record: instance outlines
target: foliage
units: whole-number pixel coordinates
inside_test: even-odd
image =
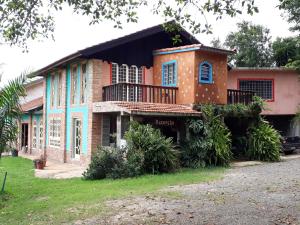
[[[278,131],[276,130],[265,121],[264,120],[260,120],[260,122],[254,126],[250,127],[248,132],[248,144],[247,155],[250,159],[264,161],[279,161],[280,157],[281,141],[280,142],[281,137]]]
[[[99,147],[94,155],[93,154],[92,160],[87,170],[83,173],[83,177],[88,180],[98,179],[102,179],[110,177],[112,177],[116,178],[123,175],[121,175],[124,171],[123,164],[124,166],[124,156],[123,151],[119,149],[111,148]]]
[[[287,19],[290,24],[294,24],[290,29],[293,31],[300,31],[300,1],[298,0],[279,0],[279,9],[281,9],[285,11],[287,18]]]
[[[225,41],[224,45],[229,48],[237,50],[237,54],[232,55],[230,59],[232,63],[236,66],[241,67],[267,67],[271,66],[273,62],[272,57],[271,43],[270,30],[260,25],[255,25],[249,22],[244,21],[237,24],[238,30],[237,32],[230,32]]]
[[[26,48],[28,40],[33,40],[53,36],[55,26],[54,17],[54,12],[60,11],[65,7],[69,7],[77,14],[88,16],[90,19],[90,24],[95,24],[104,21],[112,21],[117,28],[122,28],[123,23],[135,23],[139,20],[139,16],[143,16],[142,12],[147,8],[151,13],[162,17],[167,21],[174,20],[181,25],[189,28],[194,33],[207,32],[211,32],[211,27],[206,18],[207,13],[215,15],[216,19],[221,19],[223,15],[228,15],[232,17],[244,13],[251,14],[258,12],[258,8],[254,5],[254,0],[225,1],[221,0],[209,1],[211,0],[193,0],[189,1],[175,0],[170,1],[158,0],[151,1],[147,0],[127,0],[117,1],[105,0],[101,1],[71,0],[53,0],[49,1],[37,0],[33,1],[17,0],[0,0],[0,42],[5,42],[14,45],[16,44]],[[169,30],[174,30],[174,25],[166,29]],[[174,37],[178,40],[178,36]]]
[[[178,168],[179,163],[178,160],[178,152],[173,149],[171,138],[166,138],[160,134],[160,130],[154,128],[149,125],[142,125],[134,121],[130,126],[130,130],[125,133],[125,135],[128,145],[125,149],[120,149],[108,147],[99,147],[93,157],[88,169],[85,171],[83,175],[85,179],[95,179],[114,178],[135,177],[147,173],[171,172]]]
[[[209,165],[215,165],[228,166],[232,157],[231,148],[231,136],[230,132],[223,122],[223,118],[220,114],[216,115],[213,106],[209,105],[204,105],[201,107],[203,115],[203,120],[190,120],[188,125],[189,131],[189,137],[186,144],[185,148],[183,148],[182,159],[184,166],[189,167],[195,168],[202,167]]]
[[[277,66],[285,66],[289,63],[298,59],[300,59],[300,36],[296,37],[278,38],[273,42],[272,46],[274,58],[275,61]]]
[[[21,74],[21,76],[11,81],[9,81],[8,85],[4,86],[0,91],[0,159],[2,154],[8,147],[9,143],[15,141],[18,133],[18,126],[17,121],[20,117],[22,112],[21,111],[19,101],[20,97],[25,95],[25,90],[24,86],[25,80],[25,76]]]
[[[187,169],[181,170],[175,173],[155,175],[146,175],[135,178],[113,180],[109,179],[99,180],[83,180],[79,178],[65,179],[41,179],[34,176],[32,161],[22,158],[3,157],[0,161],[0,182],[2,182],[5,170],[9,173],[6,188],[6,192],[9,197],[6,202],[0,201],[0,209],[1,213],[0,220],[0,224],[18,225],[23,224],[66,224],[74,223],[79,220],[85,220],[92,217],[101,216],[109,209],[104,206],[106,201],[113,200],[136,196],[153,195],[162,195],[161,189],[169,187],[169,186],[208,182],[219,179],[223,176],[224,168],[203,168],[195,170]]]
[[[125,138],[127,142],[128,148],[128,160],[131,156],[144,155],[143,160],[143,171],[146,173],[153,173],[168,172],[173,171],[177,169],[179,164],[178,159],[178,153],[173,147],[172,138],[167,138],[162,135],[159,129],[154,129],[150,124],[144,125],[140,124],[137,122],[132,122],[129,130],[125,134]]]

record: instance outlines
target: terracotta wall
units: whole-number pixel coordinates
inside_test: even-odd
[[[154,85],[162,86],[162,64],[172,60],[176,60],[177,64],[177,85],[178,89],[177,96],[177,104],[211,103],[222,104],[227,104],[227,57],[228,56],[214,53],[210,53],[202,51],[189,51],[187,52],[183,52],[170,54],[156,55],[154,57],[154,65],[153,69]],[[198,80],[199,64],[204,61],[207,61],[211,63],[213,67],[213,84],[199,84]]]
[[[288,115],[295,114],[300,103],[300,86],[299,75],[295,72],[291,71],[275,70],[270,71],[266,70],[250,70],[246,71],[236,70],[230,70],[228,78],[228,89],[238,89],[238,79],[274,79],[274,101],[266,101],[266,108],[269,109],[264,111],[263,114],[268,115]]]
[[[223,104],[227,104],[227,81],[228,77],[227,66],[227,55],[207,52],[201,51],[197,51],[195,57],[195,103],[206,103]],[[207,61],[212,65],[213,69],[213,84],[207,84],[199,83],[199,64],[203,62],[203,61]]]
[[[162,64],[172,60],[176,60],[177,64],[177,85],[178,89],[177,96],[177,104],[191,104],[195,102],[195,69],[194,65],[195,59],[195,51],[188,51],[190,52],[185,52],[169,54],[157,55],[154,56],[153,77],[153,84],[158,86],[162,86]]]

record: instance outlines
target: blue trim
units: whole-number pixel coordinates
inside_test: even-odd
[[[199,83],[209,84],[213,84],[213,71],[212,64],[206,61],[203,61],[203,62],[199,64],[199,75],[198,80],[199,78]],[[202,70],[201,68],[203,64],[205,64],[209,65],[209,80],[203,80],[202,77]]]
[[[165,86],[176,87],[177,83],[177,62],[176,60],[172,60],[167,62],[166,62],[162,64],[162,86]],[[174,64],[174,83],[172,84],[166,84],[164,83],[165,79],[164,80],[165,76],[164,71],[164,66],[171,65],[169,64]]]
[[[76,103],[71,105],[71,66],[67,64],[67,74],[66,72],[67,78],[67,96],[66,117],[66,151],[70,151],[71,149],[71,144],[73,140],[72,134],[73,130],[73,120],[72,113],[81,113],[82,115],[82,148],[81,150],[83,154],[87,154],[88,146],[88,112],[89,112],[87,104],[83,105],[79,105],[80,103],[80,91],[81,85],[80,80],[81,68],[79,64],[78,63],[77,76],[77,85],[78,91],[77,89],[77,94],[75,102]]]
[[[24,121],[31,119],[30,118],[29,114],[24,114],[22,115],[21,116],[21,120]]]
[[[184,49],[174,50],[163,52],[158,52],[154,51],[153,54],[154,55],[163,55],[177,53],[192,51],[198,50],[201,48],[199,47],[195,47],[193,48],[188,48]]]

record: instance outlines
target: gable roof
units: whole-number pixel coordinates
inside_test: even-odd
[[[167,33],[163,27],[164,23],[122,37],[98,44],[78,51],[50,64],[47,66],[35,72],[33,76],[43,76],[47,72],[59,66],[65,65],[67,63],[73,60],[80,58],[95,58],[104,60],[109,61],[114,61],[119,60],[125,64],[133,65],[132,61],[136,61],[135,65],[139,66],[143,65],[148,67],[152,66],[152,52],[157,49],[163,48],[174,47],[193,44],[200,44],[200,42],[183,28],[181,26],[179,33],[181,37],[181,43],[174,45],[172,38],[173,33]],[[128,53],[125,49],[130,49],[130,57]],[[174,23],[173,21],[168,23]]]

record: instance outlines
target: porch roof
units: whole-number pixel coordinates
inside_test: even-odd
[[[151,103],[141,102],[126,102],[102,102],[94,103],[93,110],[94,113],[102,113],[117,112],[126,113],[131,115],[135,115],[164,116],[192,116],[194,117],[201,116],[201,112],[192,109],[192,106],[176,104]]]
[[[43,97],[42,97],[35,99],[26,103],[21,105],[21,110],[24,112],[29,112],[41,110],[43,107]]]

